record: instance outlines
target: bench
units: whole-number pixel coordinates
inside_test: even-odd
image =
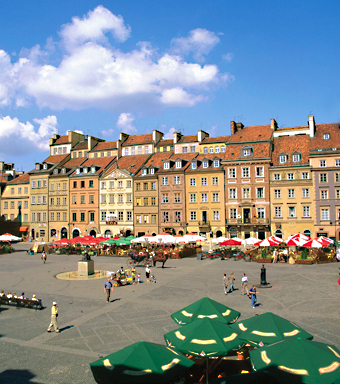
[[[41,300],[22,299],[14,298],[0,297],[0,306],[3,305],[10,305],[19,307],[23,307],[39,309],[43,309],[43,306]]]

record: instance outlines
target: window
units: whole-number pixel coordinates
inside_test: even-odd
[[[102,223],[104,221],[106,221],[106,213],[107,212],[103,211],[101,213],[101,219]]]
[[[41,196],[37,196],[37,204],[41,204]]]
[[[196,161],[191,163],[191,168],[193,169],[197,169],[197,162]]]
[[[217,145],[215,148],[215,153],[219,153],[219,148]]]
[[[28,222],[28,214],[24,214],[24,222]]]
[[[91,173],[95,173],[96,169],[96,167],[94,166],[92,167],[91,168]],[[93,184],[93,181],[92,182]]]
[[[177,185],[181,184],[180,176],[174,176],[174,184]]]
[[[280,155],[279,158],[279,163],[287,163],[288,161],[288,155]]]
[[[166,212],[162,212],[162,221],[165,222],[169,222],[169,213],[167,210]]]
[[[80,186],[81,188],[85,188],[85,181],[81,181],[81,185]]]
[[[282,217],[281,208],[280,206],[276,207],[275,206],[274,211],[275,217]]]
[[[243,154],[243,156],[251,156],[251,148],[246,148],[242,150]]]
[[[274,174],[274,180],[277,181],[281,180],[281,174]]]
[[[169,197],[168,193],[164,193],[163,195],[162,193],[162,203],[169,203]]]
[[[85,204],[85,195],[81,195],[80,198],[80,204]],[[102,199],[102,203],[106,203],[106,195],[101,195]]]
[[[72,213],[72,221],[75,222],[77,221],[77,214],[76,213]]]
[[[156,215],[151,215],[151,223],[155,224],[156,222]]]
[[[142,169],[142,174],[143,176],[147,175],[147,169]]]
[[[8,209],[8,202],[4,202],[4,209]]]
[[[94,195],[89,195],[89,202],[90,204],[94,204]]]
[[[114,196],[115,195],[111,194],[109,196],[109,204],[114,204]]]
[[[127,211],[126,213],[127,219],[126,217],[127,221],[132,221],[132,212],[131,211]]]
[[[174,193],[174,203],[180,203],[181,202],[180,193]]]
[[[28,207],[28,201],[26,201],[28,200],[24,201],[24,208],[27,209]]]
[[[321,160],[319,161],[320,167],[326,167],[326,160]]]
[[[182,167],[182,161],[180,160],[178,161],[176,161],[176,167],[177,169]]]
[[[137,224],[141,224],[141,215],[136,215],[136,222]]]
[[[264,189],[262,186],[261,188],[257,188],[257,198],[262,198],[263,200],[264,196]]]
[[[65,181],[62,186],[63,188],[61,189],[66,190],[67,188],[67,184]]]
[[[212,196],[212,201],[215,202],[219,202],[219,193],[213,193]]]
[[[195,193],[191,193],[190,196],[190,203],[196,203],[196,194]]]
[[[106,182],[101,182],[101,189],[106,189]]]
[[[215,221],[216,221],[220,220],[219,215],[219,211],[213,211],[213,218],[211,218]]]
[[[32,215],[32,221],[35,222],[36,221],[36,217],[35,213],[32,213],[31,217]],[[7,215],[5,215],[5,219],[7,220]]]
[[[309,179],[309,172],[302,172],[302,179]]]
[[[302,191],[302,197],[305,198],[309,198],[309,189],[307,188],[303,188]]]
[[[63,212],[63,221],[66,221],[67,219],[67,213],[65,212]]]
[[[13,196],[14,192],[14,188],[11,188],[11,193]]]
[[[321,183],[326,182],[327,182],[327,174],[325,173],[321,173],[320,176],[320,181]]]
[[[54,212],[51,212],[50,216],[50,220],[53,221],[54,221]]]
[[[149,215],[144,215],[143,220],[144,223],[149,223]]]
[[[208,200],[207,193],[202,193],[201,196],[201,202],[206,202],[204,203],[208,202]]]
[[[338,188],[336,191],[336,198],[339,199],[340,199],[340,191]]]
[[[14,221],[14,214],[10,214],[10,220],[13,221]]]
[[[256,176],[259,177],[263,177],[264,175],[264,168],[262,167],[256,167]]]
[[[321,190],[321,199],[328,199],[328,190]]]
[[[237,190],[234,188],[230,189],[229,190],[229,198],[232,199],[236,199],[237,197]]]
[[[22,188],[20,186],[18,189],[18,194],[21,194],[22,192]]]
[[[14,201],[11,201],[10,204],[10,208],[13,209],[14,209]]]
[[[93,185],[93,180],[89,180],[89,187],[92,188],[93,188],[94,184]]]
[[[95,220],[95,213],[94,212],[90,212],[90,222],[94,222]]]
[[[338,167],[340,166],[340,159],[336,159],[335,162],[335,166]]]
[[[139,155],[142,154],[142,147],[140,147],[142,146],[138,147],[138,153]]]
[[[64,202],[61,204],[66,205],[67,205],[67,198],[65,197],[64,196],[62,201]]]
[[[212,185],[216,185],[214,186],[218,185],[218,177],[213,177],[212,180]]]
[[[148,183],[143,183],[143,190],[148,190]]]
[[[294,180],[294,173],[288,173],[287,176],[287,180]]]
[[[132,201],[132,195],[130,194],[126,194],[126,201],[127,203],[131,203]]]
[[[242,178],[249,178],[250,176],[250,171],[248,167],[246,168],[242,168]]]
[[[245,199],[249,199],[250,197],[250,188],[243,188],[243,198]]]
[[[293,154],[292,159],[293,162],[300,162],[301,160],[301,154]]]
[[[229,215],[230,219],[236,219],[237,217],[237,209],[235,208],[231,208],[229,211]]]
[[[131,180],[127,180],[126,182],[126,186],[127,188],[131,188],[132,184]]]
[[[168,177],[162,177],[162,185],[168,185]]]
[[[295,198],[295,190],[293,189],[288,189],[288,198]]]
[[[264,219],[265,217],[265,208],[257,208],[257,215],[258,219]]]
[[[28,192],[28,187],[25,187],[24,189],[24,193],[27,194]]]
[[[76,201],[76,195],[73,195],[72,198],[72,204],[77,204]]]
[[[188,148],[185,146],[186,147],[182,147],[182,153],[187,153],[188,152]]]
[[[205,177],[203,178],[201,178],[201,186],[207,186],[207,178]]]
[[[123,221],[123,213],[125,212],[121,211],[118,211],[118,221]]]
[[[136,183],[136,191],[142,190],[141,189],[141,183]]]
[[[60,221],[61,215],[60,217],[60,212],[58,212],[57,211],[56,216],[57,221]]]
[[[156,205],[156,198],[155,197],[151,197],[151,205],[154,206]]]
[[[328,208],[325,208],[321,209],[321,220],[329,220],[329,210]]]
[[[290,206],[289,205],[288,210],[289,217],[296,217],[296,215],[295,206]]]
[[[208,168],[209,163],[207,162],[209,161],[205,160],[203,162],[203,168]]]
[[[329,139],[330,137],[329,133],[324,133],[323,135],[323,139]]]
[[[131,150],[131,155],[135,155],[135,147],[132,147]],[[112,155],[110,154],[112,153],[108,152],[108,156]]]
[[[73,188],[77,188],[77,182],[75,181],[73,181]]]
[[[225,146],[221,146],[221,152],[223,152],[224,154],[225,150]]]
[[[170,169],[170,163],[169,162],[165,162],[164,165],[164,169]]]
[[[204,154],[207,154],[208,152],[208,147],[204,147],[204,151],[203,149]]]
[[[36,181],[32,181],[32,189],[35,189],[36,187]]]
[[[102,194],[104,195],[100,195],[100,200],[101,204],[106,204],[106,195]],[[82,195],[81,198],[81,204],[85,204],[85,195]]]
[[[155,182],[151,182],[151,190],[156,190],[156,183]]]
[[[136,198],[136,206],[141,206],[141,198]]]
[[[196,179],[194,178],[190,178],[190,186],[196,186]]]
[[[229,168],[228,171],[229,174],[229,178],[236,178],[236,168]]]
[[[336,171],[335,176],[335,181],[338,182],[340,181],[340,173],[337,173]]]
[[[176,223],[181,222],[181,212],[179,211],[175,211],[174,214],[174,220]]]
[[[220,164],[219,160],[214,160],[213,163],[213,165],[215,168],[220,166]]]
[[[303,217],[310,217],[310,206],[303,206]]]
[[[191,211],[190,214],[190,219],[191,221],[195,221],[196,219],[196,211]]]

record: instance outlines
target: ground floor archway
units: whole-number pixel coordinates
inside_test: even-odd
[[[131,236],[131,232],[132,234],[131,230],[128,229],[128,231],[127,229],[125,233],[126,237]]]
[[[216,230],[216,236],[217,238],[222,236],[222,231],[218,230],[217,232]]]
[[[275,236],[280,237],[278,238],[283,238],[283,234],[282,230],[278,229],[275,231]]]
[[[111,230],[106,230],[104,233],[104,237],[111,237],[112,235],[112,234]]]
[[[56,233],[57,233],[56,229],[51,229],[50,231],[50,235],[51,239],[52,237],[56,237]]]
[[[61,239],[67,238],[68,234],[68,232],[66,228],[64,226],[61,230]]]
[[[80,231],[77,229],[73,229],[72,235],[72,239],[73,238],[80,236]]]
[[[90,236],[96,237],[97,236],[97,232],[95,230],[91,230],[89,233]]]

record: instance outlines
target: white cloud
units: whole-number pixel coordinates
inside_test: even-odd
[[[188,37],[184,37],[176,38],[172,39],[171,43],[172,51],[176,54],[188,54],[193,52],[193,57],[198,61],[204,61],[204,56],[208,54],[214,46],[220,42],[219,37],[214,33],[205,29],[199,28],[190,31]]]
[[[77,46],[89,41],[96,42],[106,43],[107,39],[105,35],[107,32],[111,32],[112,36],[118,41],[123,42],[129,38],[131,30],[129,26],[125,26],[123,18],[119,15],[117,16],[101,5],[90,11],[82,19],[78,17],[73,17],[71,23],[62,26],[60,33],[63,42],[69,51],[70,50]]]
[[[197,58],[201,58],[217,44],[219,39],[214,33],[203,29],[192,30],[188,38],[176,39],[172,41],[173,49],[172,53],[161,53],[147,41],[139,42],[136,48],[126,52],[111,45],[105,35],[111,32],[118,41],[123,42],[130,36],[130,27],[125,26],[123,18],[115,15],[103,6],[99,6],[82,18],[74,17],[70,23],[63,26],[60,33],[61,41],[59,48],[66,47],[58,64],[54,50],[57,45],[49,38],[44,51],[37,45],[29,50],[22,50],[19,59],[12,64],[9,56],[5,51],[0,51],[0,106],[8,106],[25,107],[35,102],[40,108],[81,110],[88,108],[96,108],[119,111],[128,109],[132,111],[143,111],[176,106],[191,107],[205,100],[207,92],[230,80],[232,76],[226,73],[221,73],[216,65],[204,65],[186,62],[181,55],[189,51],[194,51]]]
[[[222,56],[222,59],[227,62],[231,62],[233,60],[234,56],[234,54],[230,52]]]
[[[211,138],[212,137],[218,136],[219,131],[218,126],[218,124],[213,124],[210,129],[207,130]]]
[[[2,143],[0,153],[3,154],[11,154],[24,155],[33,150],[41,151],[45,151],[49,149],[49,140],[52,135],[57,132],[57,117],[52,115],[41,119],[33,119],[33,122],[39,127],[35,128],[31,122],[21,123],[17,117],[12,118],[9,116],[0,116],[0,138]]]
[[[164,139],[173,139],[173,135],[176,131],[177,130],[173,127],[171,127],[164,135]]]
[[[134,116],[130,113],[121,113],[119,116],[116,124],[117,128],[118,128],[125,133],[129,133],[130,134],[136,132],[137,132],[137,130],[133,123],[134,119],[135,120]]]

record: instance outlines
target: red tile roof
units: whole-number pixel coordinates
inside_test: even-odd
[[[228,143],[237,143],[255,141],[267,141],[271,139],[273,134],[273,130],[272,130],[270,125],[261,125],[257,126],[249,126],[245,127],[239,131],[234,134],[231,135],[228,141]]]
[[[222,170],[223,168],[222,163],[221,165],[221,160],[223,160],[223,154],[217,153],[219,154],[201,154],[196,156],[195,160],[197,160],[197,168],[193,169],[189,166],[187,167],[186,172],[190,172],[201,171],[207,172],[215,170]],[[220,166],[218,167],[213,167],[213,160],[215,159],[219,159],[220,161]],[[203,168],[203,160],[205,160],[206,159],[210,160],[209,161],[209,167],[207,168]]]
[[[262,143],[238,144],[226,145],[226,151],[223,155],[224,155],[224,161],[234,161],[238,160],[252,161],[255,159],[266,159],[270,157],[271,153],[271,142],[266,142]],[[241,155],[241,151],[243,147],[246,147],[249,146],[253,148],[253,156],[245,157]],[[216,154],[221,155],[223,154]]]
[[[156,147],[166,146],[173,145],[173,139],[163,139],[165,140],[161,140],[157,143]]]
[[[116,159],[115,155],[110,157],[96,158],[90,158],[85,161],[80,167],[89,167],[93,165],[100,167],[96,172],[96,174],[98,174],[106,169],[104,168],[107,167],[110,163]],[[71,174],[74,175],[75,175],[75,171]],[[92,174],[88,174],[86,175],[90,175]]]
[[[88,159],[86,158],[82,157],[84,158],[73,158],[68,161],[64,164],[63,163],[63,167],[67,168],[68,167],[75,167],[80,165]]]
[[[162,162],[161,167],[160,165],[159,171],[170,172],[183,172],[190,164],[192,159],[193,160],[198,154],[196,153],[188,153],[184,154],[173,154],[170,158],[171,162],[170,163],[170,168],[168,169],[164,169],[164,162]],[[182,168],[178,169],[175,163],[178,160],[182,160]]]
[[[149,154],[145,154],[147,155],[126,156],[121,157],[118,161],[117,161],[108,169],[107,174],[111,173],[113,170],[118,169],[125,170],[129,172],[133,175],[137,173],[142,165],[147,162],[147,161],[151,155]]]
[[[273,166],[287,166],[291,165],[295,166],[305,164],[309,164],[309,158],[310,140],[311,140],[309,135],[296,135],[292,136],[283,136],[274,138],[274,149],[272,153],[272,160]],[[280,154],[288,154],[288,163],[280,163],[279,158]],[[301,154],[301,162],[292,162],[292,156],[294,153]]]
[[[78,142],[72,149],[73,150],[88,149],[88,142],[86,141],[80,141],[82,142]]]
[[[178,142],[176,143],[179,144],[193,142],[197,142],[198,140],[198,135],[191,135],[189,136],[182,136]]]
[[[64,136],[60,136],[53,144],[54,145],[64,144],[69,142],[68,135],[62,135]]]
[[[202,142],[203,144],[212,143],[220,143],[227,142],[229,140],[230,136],[220,136],[218,137],[206,137]]]
[[[27,173],[24,174],[8,182],[8,184],[16,184],[25,183],[29,183],[29,174]]]
[[[335,148],[333,147],[340,148],[340,131],[338,123],[329,123],[325,124],[316,124],[316,130],[314,138],[311,138],[311,142],[310,146],[311,150],[316,149]],[[330,139],[323,139],[323,135],[327,133],[330,135]]]
[[[122,145],[123,146],[141,145],[142,144],[151,144],[152,142],[152,134],[144,134],[140,135],[132,135],[127,138]]]
[[[105,150],[110,149],[117,149],[117,142],[115,141],[111,141],[107,142],[100,142],[96,144],[92,150],[93,151]]]
[[[156,153],[152,154],[151,158],[146,162],[145,166],[150,167],[154,166],[157,169],[163,167],[163,160],[170,158],[173,154],[172,152],[164,152],[160,153]],[[141,171],[139,171],[136,175],[136,176],[140,176],[141,175]]]
[[[45,159],[42,163],[48,163],[55,164],[60,162],[66,158],[70,154],[63,154],[61,155],[52,155]]]

